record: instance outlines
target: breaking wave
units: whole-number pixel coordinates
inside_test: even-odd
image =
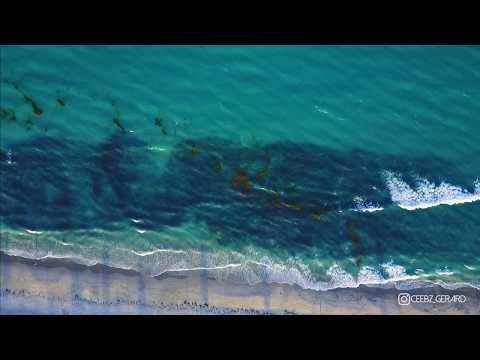
[[[385,209],[377,203],[372,203],[374,202],[367,201],[362,198],[358,196],[354,198],[354,203],[355,205],[353,210],[355,211],[364,212],[372,212],[381,211]]]
[[[413,275],[407,273],[405,268],[391,261],[377,266],[362,266],[359,270],[358,274],[354,275],[345,270],[341,265],[334,263],[327,269],[321,281],[312,272],[308,266],[294,259],[281,262],[251,250],[244,254],[233,252],[218,252],[212,253],[195,250],[155,249],[148,251],[142,251],[126,248],[118,248],[110,249],[107,257],[100,248],[68,243],[55,240],[56,244],[53,249],[27,248],[18,247],[10,241],[8,248],[2,243],[0,250],[6,254],[34,260],[51,259],[60,259],[87,266],[93,266],[99,264],[105,265],[114,269],[133,270],[153,277],[174,272],[204,271],[207,275],[221,281],[226,281],[251,285],[262,283],[295,285],[305,289],[323,291],[338,288],[355,288],[361,285],[377,287],[394,287],[403,290],[436,285],[451,289],[468,286],[480,289],[480,283],[452,282],[447,282],[440,280],[431,280],[432,274],[417,272]],[[5,238],[5,233],[1,235]]]
[[[418,178],[415,188],[411,187],[398,176],[391,172],[385,170],[384,174],[387,188],[390,192],[392,201],[402,208],[408,210],[424,209],[441,205],[454,205],[472,202],[480,200],[480,182],[478,179],[473,182],[473,192],[470,192],[457,186],[444,182],[440,183],[438,186],[430,182],[426,179]]]

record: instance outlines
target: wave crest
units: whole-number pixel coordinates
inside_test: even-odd
[[[386,184],[391,196],[392,201],[402,208],[408,210],[424,209],[441,205],[454,205],[472,202],[480,200],[480,182],[477,178],[473,184],[474,191],[470,192],[458,186],[443,182],[437,186],[426,179],[420,177],[417,181],[415,189],[412,188],[398,176],[388,170],[384,172]]]

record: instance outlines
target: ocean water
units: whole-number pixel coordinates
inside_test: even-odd
[[[480,47],[472,46],[0,46],[0,174],[1,251],[30,258],[59,257],[86,264],[100,263],[156,275],[167,271],[202,269],[218,279],[250,283],[267,282],[288,283],[318,290],[367,284],[374,286],[424,286],[435,283],[447,287],[480,286]]]

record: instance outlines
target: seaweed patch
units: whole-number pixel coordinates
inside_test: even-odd
[[[112,100],[112,105],[114,109],[115,113],[115,115],[113,119],[112,120],[113,122],[116,126],[118,128],[123,132],[126,132],[126,130],[120,120],[120,112],[118,108],[118,106],[115,100]]]
[[[223,166],[221,162],[222,161],[218,161],[214,166],[214,170],[218,173],[222,172],[223,168]]]
[[[14,81],[7,79],[3,78],[2,80],[7,84],[8,84],[14,87],[15,89],[20,91],[18,83]]]
[[[23,94],[24,100],[27,102],[31,104],[33,113],[38,116],[41,116],[43,113],[43,111],[33,99],[29,96],[25,94]]]
[[[281,197],[280,193],[277,191],[275,191],[273,195],[272,203],[271,203],[274,207],[279,208],[281,208],[282,204]]]
[[[252,189],[252,185],[248,177],[248,175],[246,171],[240,168],[239,167],[234,175],[231,180],[231,187],[234,189],[239,191],[243,193],[248,193]]]
[[[33,98],[20,89],[20,87],[17,82],[12,81],[4,78],[4,82],[11,85],[12,86],[23,96],[24,100],[32,106],[32,110],[35,115],[40,116],[43,114],[43,110],[33,99]]]
[[[346,227],[346,232],[347,236],[351,242],[354,255],[356,255],[355,263],[358,269],[359,268],[360,268],[362,264],[362,259],[361,255],[362,251],[362,247],[360,235],[358,233],[354,228],[352,222],[349,220],[347,220]]]
[[[32,127],[34,124],[31,118],[28,118],[25,122],[26,126],[26,130],[29,131],[30,131]]]
[[[193,156],[197,155],[198,153],[198,149],[196,145],[194,144],[192,144],[191,147],[191,152]]]
[[[1,120],[14,121],[16,120],[16,117],[15,110],[8,108],[0,108],[0,118]]]
[[[168,134],[163,122],[163,120],[160,116],[156,116],[158,117],[155,117],[154,122],[155,126],[159,127],[160,128],[163,135],[167,135]]]
[[[283,202],[282,205],[286,208],[293,209],[299,211],[300,211],[304,208],[303,207],[298,201],[294,201],[290,202]]]
[[[264,177],[268,175],[269,171],[270,170],[268,166],[262,169],[255,175],[255,179],[258,180],[259,180]]]
[[[113,123],[121,130],[124,132],[126,132],[126,130],[122,124],[121,123],[119,119],[115,117],[115,118],[112,119]]]
[[[347,221],[346,226],[346,233],[351,242],[354,247],[358,247],[361,243],[361,240],[359,235],[354,228],[352,223],[349,221]]]
[[[154,122],[155,126],[160,127],[164,126],[163,125],[162,120],[160,117],[156,117],[154,120]]]

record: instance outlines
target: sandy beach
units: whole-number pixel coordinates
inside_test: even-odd
[[[253,286],[223,282],[208,277],[203,271],[167,273],[155,278],[145,276],[134,271],[121,270],[98,265],[89,267],[58,259],[31,260],[2,254],[0,258],[0,314],[7,314],[344,314],[375,314],[480,314],[480,291],[472,288],[465,288],[449,291],[438,286],[408,291],[411,295],[418,294],[445,295],[464,295],[466,300],[462,303],[422,304],[398,305],[398,294],[403,291],[362,286],[354,289],[349,288],[324,291],[305,290],[295,286],[276,284],[259,284]]]

